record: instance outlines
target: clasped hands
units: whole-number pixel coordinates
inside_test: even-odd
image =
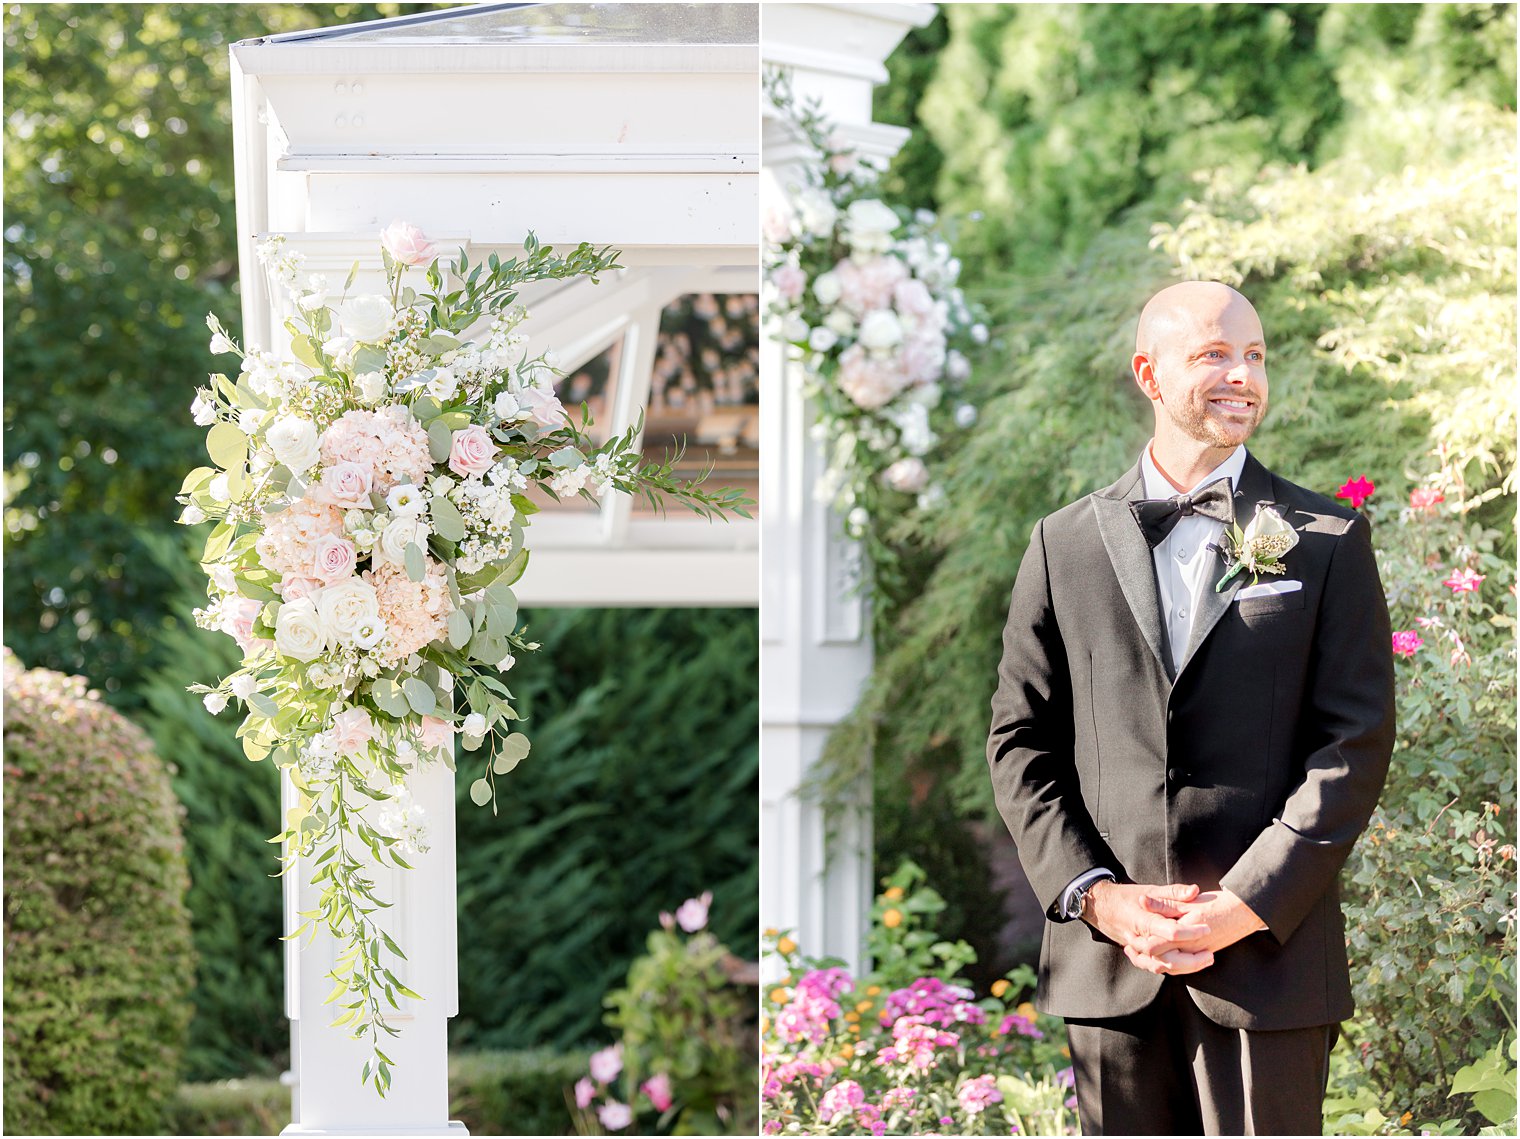
[[[1201,893],[1197,884],[1146,885],[1099,881],[1088,892],[1083,900],[1082,919],[1122,947],[1129,961],[1137,967],[1156,974],[1178,975],[1197,972],[1214,963],[1214,953],[1267,926],[1244,901],[1225,888]]]

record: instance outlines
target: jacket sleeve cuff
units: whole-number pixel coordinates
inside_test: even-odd
[[[1341,843],[1309,838],[1276,818],[1219,882],[1242,900],[1263,921],[1279,944],[1284,944],[1323,896],[1323,883],[1334,878],[1349,853],[1349,847]]]
[[[1051,917],[1054,921],[1065,922],[1079,919],[1082,915],[1075,895],[1084,887],[1101,880],[1116,880],[1116,874],[1106,867],[1098,866],[1072,880],[1062,893]]]

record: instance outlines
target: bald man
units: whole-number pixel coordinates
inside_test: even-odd
[[[1037,524],[1013,587],[988,746],[992,784],[1027,875],[1046,912],[1037,1006],[1067,1020],[1084,1134],[1319,1135],[1328,1060],[1339,1022],[1353,1012],[1337,877],[1383,786],[1394,737],[1393,669],[1388,615],[1364,518],[1267,470],[1244,447],[1269,407],[1265,335],[1247,298],[1221,283],[1189,282],[1165,289],[1144,306],[1131,371],[1154,416],[1153,437],[1129,473]]]

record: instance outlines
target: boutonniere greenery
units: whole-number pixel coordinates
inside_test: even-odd
[[[1221,550],[1229,563],[1222,577],[1216,584],[1215,591],[1220,593],[1243,569],[1252,572],[1254,585],[1262,574],[1282,574],[1286,571],[1281,559],[1298,543],[1299,536],[1290,524],[1286,522],[1273,505],[1263,504],[1243,530],[1234,522],[1225,529]]]

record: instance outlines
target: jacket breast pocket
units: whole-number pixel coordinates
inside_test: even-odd
[[[1301,589],[1289,593],[1265,595],[1246,599],[1233,604],[1241,618],[1250,624],[1280,615],[1301,611],[1305,608],[1305,591]]]

